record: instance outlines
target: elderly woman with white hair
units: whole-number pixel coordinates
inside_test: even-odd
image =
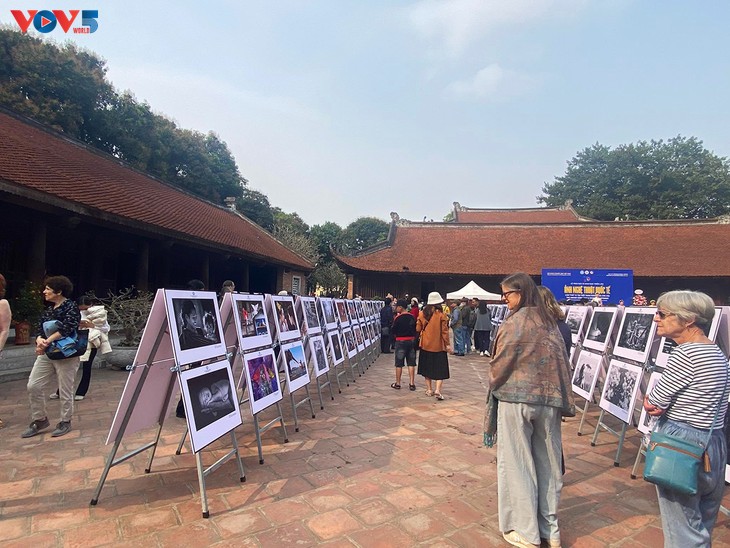
[[[660,417],[656,430],[703,447],[707,442],[706,453],[709,457],[711,468],[709,472],[699,471],[698,494],[693,496],[681,494],[664,487],[656,486],[666,547],[705,547],[711,545],[712,532],[723,497],[725,464],[727,459],[727,450],[723,427],[730,387],[728,380],[728,360],[719,348],[707,336],[715,311],[713,300],[704,293],[689,291],[671,291],[659,296],[654,319],[658,335],[673,339],[677,344],[670,355],[664,375],[644,401],[644,407],[650,415]]]

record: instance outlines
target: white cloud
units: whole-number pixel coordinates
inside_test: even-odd
[[[493,63],[480,70],[471,78],[453,82],[446,87],[447,94],[456,98],[474,98],[498,101],[505,100],[518,95],[523,95],[533,89],[538,83],[537,79],[526,74],[502,68],[499,64]]]
[[[506,27],[523,25],[551,13],[570,13],[586,0],[482,0],[420,0],[407,9],[407,19],[417,32],[426,38],[435,42],[434,46],[443,47],[450,56],[459,56],[473,43],[481,38],[492,35]]]

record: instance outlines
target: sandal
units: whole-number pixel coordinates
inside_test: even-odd
[[[432,396],[435,394],[432,391],[427,389],[425,392],[426,395],[428,396]]]
[[[401,389],[401,385],[396,383],[393,383],[389,386],[394,389]]]
[[[437,400],[442,401],[445,399],[440,393],[434,393],[433,395],[435,396]]]
[[[412,384],[409,384],[409,390],[411,391],[415,391],[416,389],[416,385]]]

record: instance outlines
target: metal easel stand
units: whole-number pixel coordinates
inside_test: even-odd
[[[159,442],[162,428],[176,377],[171,375],[167,389],[164,404],[158,422],[158,426],[154,441],[135,449],[119,458],[115,458],[120,446],[133,411],[141,393],[146,379],[162,340],[166,332],[164,324],[158,333],[146,363],[142,364],[135,364],[134,367],[143,367],[142,375],[136,386],[118,432],[99,481],[90,502],[92,506],[97,505],[101,491],[111,468],[127,460],[148,449],[153,448],[144,472],[150,473],[156,447]]]
[[[293,414],[295,427],[295,432],[299,432],[299,426],[297,412],[297,408],[305,403],[309,403],[312,419],[316,418],[308,385],[303,385],[306,392],[306,396],[300,401],[295,403],[294,394],[290,392],[289,396],[292,407]]]
[[[289,442],[283,418],[282,408],[281,407],[280,402],[276,402],[278,416],[274,418],[269,422],[263,426],[259,426],[258,413],[253,415],[254,429],[258,448],[259,460],[259,464],[264,464],[263,454],[262,449],[261,434],[265,432],[277,424],[277,422],[280,423],[284,436],[284,444]]]
[[[356,383],[354,373],[356,369],[358,376],[362,376],[360,361],[359,356],[360,358],[360,351],[357,351],[353,358],[349,358],[348,355],[349,367],[350,371],[353,378],[353,383]]]
[[[198,475],[201,496],[202,518],[209,518],[209,512],[207,496],[205,484],[205,477],[218,469],[223,464],[231,458],[235,456],[238,464],[240,475],[240,482],[245,482],[246,480],[243,464],[240,455],[239,448],[234,429],[230,432],[233,449],[223,456],[208,468],[204,470],[200,451],[195,453]]]
[[[642,435],[642,438],[639,449],[636,456],[632,470],[630,475],[631,479],[637,479],[637,470],[639,465],[641,461],[641,457],[646,455],[646,444],[644,439]]]
[[[347,355],[347,351],[345,347],[343,350],[345,359],[341,362],[340,362],[339,366],[334,366],[333,369],[335,370],[339,393],[342,393],[341,389],[341,385],[339,380],[340,376],[345,376],[345,381],[346,387],[349,387],[348,370],[351,368],[349,367],[350,359]],[[356,380],[353,378],[353,384]],[[338,367],[340,368],[338,371]],[[347,361],[346,363],[345,358]]]
[[[603,422],[603,418],[606,413],[602,408],[590,446],[595,447],[598,436],[600,430],[603,429],[619,438],[618,447],[614,460],[614,467],[620,467],[620,459],[623,447],[623,444],[628,424],[623,422],[620,431],[616,431],[611,427]]]
[[[320,405],[320,409],[324,410],[323,400],[322,395],[322,389],[328,387],[329,387],[331,399],[333,401],[335,400],[331,382],[329,378],[329,373],[328,371],[315,378]],[[326,378],[324,383],[320,383],[320,378],[324,378],[322,377]]]
[[[595,403],[595,394],[596,390],[599,386],[599,383],[597,383],[592,394],[591,392],[591,398],[587,399],[583,409],[576,407],[576,410],[581,414],[581,418],[577,432],[578,437],[583,435],[582,429],[585,423],[588,410],[591,404],[591,403]],[[605,351],[602,353],[601,370],[596,372],[596,375],[601,375],[605,376],[607,369],[608,357]]]

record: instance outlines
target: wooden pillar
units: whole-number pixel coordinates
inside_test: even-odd
[[[250,282],[249,275],[249,262],[242,262],[241,267],[239,271],[239,280],[233,280],[236,284],[237,291],[250,292],[250,288],[249,286]]]
[[[46,253],[47,231],[47,225],[45,221],[39,220],[33,224],[34,228],[28,257],[27,274],[28,279],[37,283],[42,284],[44,278],[46,273]]]
[[[141,291],[147,291],[149,288],[149,243],[146,239],[139,242],[139,248],[137,256],[136,281],[136,288]]]
[[[349,299],[353,299],[354,297],[354,275],[352,274],[348,274],[347,277],[347,298]]]
[[[200,267],[200,279],[208,290],[214,290],[217,288],[210,288],[210,261],[209,257],[206,252],[203,256]]]

